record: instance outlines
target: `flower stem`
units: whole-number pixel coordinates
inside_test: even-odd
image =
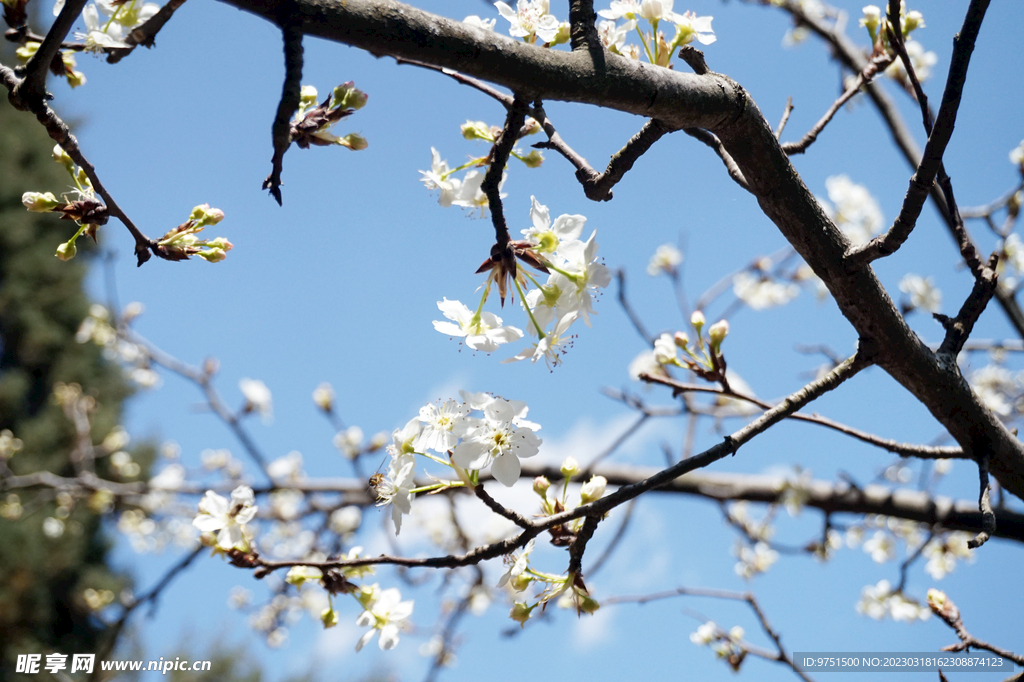
[[[540,327],[534,316],[533,312],[530,308],[527,302],[526,297],[519,283],[517,278],[513,278],[513,282],[520,297],[523,306],[526,310],[530,320],[538,334],[538,340],[546,339],[546,335]]]

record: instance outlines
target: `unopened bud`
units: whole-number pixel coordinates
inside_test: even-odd
[[[691,316],[691,324],[697,331],[699,335],[703,326],[707,323],[704,315],[700,310],[694,312]]]
[[[907,36],[913,31],[919,28],[924,28],[925,24],[922,13],[919,11],[914,10],[907,13],[907,14],[903,22],[903,34],[905,38]]]
[[[360,151],[365,149],[369,146],[367,140],[361,135],[357,133],[351,133],[338,139],[338,144],[346,147],[354,151]]]
[[[605,493],[607,483],[607,479],[602,476],[598,475],[593,477],[581,487],[581,503],[584,504],[600,499]]]
[[[75,257],[77,249],[73,242],[69,241],[59,245],[56,251],[56,257],[63,261],[68,261]]]
[[[338,618],[337,614],[332,608],[328,607],[322,611],[320,618],[325,628],[330,628],[336,626],[338,623]]]
[[[533,491],[542,497],[545,497],[550,485],[550,481],[544,476],[537,476],[533,482]]]
[[[674,337],[674,341],[675,345],[681,349],[685,350],[688,346],[689,342],[688,336],[684,333],[680,331],[675,333]]]
[[[329,383],[325,382],[319,385],[313,392],[313,399],[318,408],[327,413],[331,412],[333,408],[333,404],[335,393],[332,387]]]
[[[524,135],[532,135],[538,133],[542,128],[541,124],[532,117],[527,117],[524,124],[522,131]]]
[[[25,192],[22,197],[22,202],[26,209],[32,212],[46,212],[50,211],[57,206],[63,204],[52,193],[48,192],[44,193],[34,192]]]
[[[592,614],[600,608],[600,605],[598,601],[589,596],[580,594],[577,606],[580,613]]]
[[[336,106],[345,109],[353,109],[357,110],[365,106],[369,96],[355,87],[353,82],[347,82],[334,89],[333,94]]]
[[[316,105],[318,100],[318,90],[313,86],[307,85],[302,87],[300,93],[300,109],[304,110]]]
[[[716,351],[718,351],[723,341],[729,333],[729,324],[727,320],[721,320],[709,327],[709,336],[711,347]]]
[[[516,622],[520,623],[521,626],[524,626],[526,621],[530,618],[533,607],[529,607],[525,602],[516,602],[510,611],[509,617]]]
[[[567,22],[562,22],[559,26],[558,30],[553,40],[548,45],[553,46],[568,43],[571,37],[570,32],[570,24]]]
[[[537,168],[541,166],[544,160],[543,156],[539,150],[534,150],[519,159],[529,168]]]
[[[481,121],[468,121],[460,127],[463,137],[468,140],[481,139],[486,141],[493,142],[495,138],[491,131],[490,127],[485,123]]]
[[[517,592],[523,592],[528,588],[533,578],[524,572],[516,576],[510,581],[510,585],[513,590]]]
[[[563,476],[567,478],[571,478],[579,474],[580,469],[577,460],[573,457],[570,456],[565,459],[561,466],[560,470]]]

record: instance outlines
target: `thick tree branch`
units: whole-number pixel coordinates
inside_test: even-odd
[[[502,85],[528,98],[587,103],[655,119],[670,127],[699,127],[715,134],[739,167],[764,212],[823,281],[861,339],[871,342],[878,351],[874,361],[918,398],[968,453],[992,452],[991,469],[1007,491],[1024,498],[1024,448],[973,393],[955,365],[941,361],[914,335],[870,267],[849,273],[842,262],[850,243],[824,212],[780,148],[773,131],[742,87],[721,74],[694,75],[640,63],[606,52],[600,69],[586,53],[542,49],[388,0],[288,0],[306,33],[365,49],[374,55],[408,58],[452,69]],[[273,21],[280,0],[225,0],[230,4]]]

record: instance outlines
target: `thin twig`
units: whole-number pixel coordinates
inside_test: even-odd
[[[776,129],[775,133],[776,139],[779,139],[784,129],[794,108],[792,100],[792,97],[788,97],[781,119]]]
[[[980,491],[979,500],[979,507],[983,521],[982,530],[971,540],[967,544],[969,548],[975,549],[983,545],[997,529],[996,522],[996,517],[993,511],[990,500],[989,457],[987,453],[979,457],[978,464]]]
[[[303,32],[300,18],[288,18],[283,10],[280,25],[282,33],[285,74],[282,93],[272,126],[272,171],[263,183],[262,188],[269,191],[279,205],[282,205],[281,184],[281,176],[283,169],[283,158],[292,141],[291,132],[291,118],[300,105],[303,62]]]
[[[749,192],[753,193],[742,171],[728,152],[717,136],[706,130],[695,128],[687,128],[682,131],[700,141],[713,150],[719,156],[726,168],[729,175],[740,187]]]

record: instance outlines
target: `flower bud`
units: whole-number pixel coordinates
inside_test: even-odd
[[[318,90],[313,86],[306,85],[308,86],[302,86],[300,93],[300,110],[304,110],[317,105],[318,100]]]
[[[864,16],[859,20],[859,24],[867,29],[872,40],[875,41],[877,36],[877,32],[881,22],[881,10],[876,5],[869,5],[862,8]]]
[[[515,592],[523,592],[528,588],[533,579],[532,577],[524,572],[512,578],[510,585]]]
[[[53,148],[52,157],[56,162],[61,164],[67,169],[69,173],[73,174],[74,163],[70,156],[62,148],[59,144]]]
[[[598,601],[587,595],[580,593],[578,601],[577,608],[580,613],[592,614],[600,608],[600,605]]]
[[[569,456],[563,462],[560,470],[563,476],[567,478],[571,478],[579,474],[580,469],[577,460],[573,457]]]
[[[333,409],[333,404],[335,393],[331,385],[327,382],[323,382],[315,389],[312,395],[315,403],[323,412],[330,413]]]
[[[921,12],[915,10],[907,13],[905,19],[904,17],[902,31],[905,38],[907,36],[913,31],[919,28],[923,28],[926,26]]]
[[[365,106],[369,96],[355,87],[353,82],[349,81],[335,88],[333,92],[335,106],[345,109],[353,109],[357,110]]]
[[[22,202],[26,209],[32,212],[47,212],[62,204],[51,192],[42,193],[36,192],[25,192],[22,197]]]
[[[525,602],[515,602],[513,608],[510,610],[509,617],[523,626],[530,617],[533,607],[529,607]]]
[[[531,117],[527,117],[522,130],[524,135],[532,135],[538,133],[542,128],[539,122]]]
[[[691,324],[697,331],[698,335],[700,334],[701,330],[706,323],[705,315],[699,310],[694,312],[691,316]]]
[[[486,141],[493,142],[495,138],[491,131],[490,127],[485,123],[481,121],[468,121],[460,127],[463,137],[468,140],[481,139]]]
[[[330,628],[336,626],[338,623],[338,617],[336,612],[330,606],[322,611],[320,618],[325,628]]]
[[[674,337],[674,341],[675,345],[681,349],[685,350],[688,346],[689,342],[688,336],[684,333],[680,331],[675,333]]]
[[[357,133],[351,133],[337,140],[338,145],[344,146],[354,151],[360,151],[366,149],[368,146],[368,142],[364,137]]]
[[[550,481],[544,476],[537,476],[533,482],[533,491],[543,498],[546,494],[550,486]]]
[[[721,320],[709,327],[709,337],[711,347],[717,352],[729,332],[729,325],[727,320]]]
[[[55,256],[63,261],[68,261],[75,257],[77,250],[76,246],[71,240],[58,246]]]
[[[308,566],[292,566],[286,575],[285,582],[292,585],[301,586],[306,580],[317,580],[321,579],[323,575],[320,569]]]
[[[16,56],[21,63],[27,63],[37,51],[41,44],[36,41],[28,41],[21,47],[17,48],[15,52]]]
[[[544,160],[543,156],[539,150],[534,150],[519,159],[529,168],[537,168],[541,166]]]
[[[581,503],[585,504],[599,499],[604,495],[607,483],[606,477],[595,475],[581,487]]]

